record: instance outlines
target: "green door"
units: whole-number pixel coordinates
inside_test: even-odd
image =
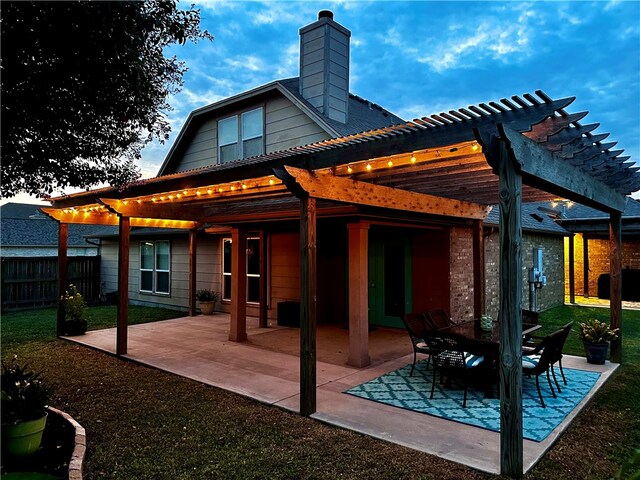
[[[401,318],[405,313],[411,311],[412,302],[411,293],[411,243],[405,239],[372,236],[369,247],[369,324],[402,328],[403,326]]]

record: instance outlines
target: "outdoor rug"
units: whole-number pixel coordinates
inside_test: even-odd
[[[500,398],[485,398],[485,391],[480,387],[472,385],[468,387],[466,408],[462,408],[463,396],[462,386],[452,385],[448,388],[440,384],[439,377],[436,386],[433,399],[429,399],[432,382],[432,369],[426,370],[426,361],[417,362],[413,376],[409,376],[411,369],[411,364],[349,389],[346,393],[366,399],[471,425],[498,432],[500,428]],[[566,368],[564,370],[568,385],[564,385],[557,369],[557,377],[563,391],[553,398],[544,375],[540,377],[540,386],[547,408],[542,408],[536,388],[534,378],[523,377],[523,437],[537,442],[544,440],[581,401],[598,380],[600,373]]]

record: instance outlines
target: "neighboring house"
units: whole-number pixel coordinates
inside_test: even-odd
[[[12,257],[56,257],[58,253],[58,229],[57,222],[40,212],[40,206],[32,204],[10,203],[0,206],[1,237],[0,244],[0,254],[1,258]],[[95,256],[99,254],[99,245],[88,240],[89,237],[104,233],[113,233],[114,228],[95,225],[84,225],[74,224],[69,226],[68,245],[68,256]]]
[[[571,295],[571,288],[569,274],[573,266],[574,278],[574,295],[608,299],[610,295],[609,288],[609,228],[607,216],[598,210],[571,202],[555,202],[548,206],[558,211],[557,220],[564,228],[573,234],[573,263],[569,257],[569,238],[566,245],[565,290],[567,295]],[[622,218],[622,300],[640,301],[640,201],[628,196]]]
[[[543,204],[536,202],[522,205],[522,228],[523,232],[522,243],[522,308],[537,311],[541,311],[564,304],[564,239],[571,234],[549,216],[550,210]],[[499,269],[499,249],[498,245],[499,207],[493,207],[484,222],[485,238],[484,243],[485,249],[486,313],[497,319],[499,304],[498,275]],[[530,272],[534,265],[534,258],[539,249],[542,253],[542,271],[545,277],[545,282],[531,282]]]
[[[56,304],[58,295],[57,276],[58,260],[58,223],[40,211],[37,204],[8,203],[0,207],[1,236],[0,245],[0,255],[2,262],[2,308],[24,308]],[[88,301],[98,301],[100,293],[100,252],[99,242],[89,239],[98,235],[111,233],[118,230],[111,226],[70,224],[68,230],[67,244],[69,283],[74,283]]]

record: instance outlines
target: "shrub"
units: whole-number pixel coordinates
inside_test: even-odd
[[[64,301],[65,313],[65,317],[64,334],[69,335],[78,335],[83,334],[87,331],[86,308],[86,304],[82,296],[78,291],[75,285],[70,284],[62,299]]]

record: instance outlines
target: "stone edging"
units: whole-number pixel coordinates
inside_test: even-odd
[[[86,436],[85,429],[74,419],[68,414],[62,411],[52,407],[47,407],[49,411],[62,417],[74,427],[75,431],[74,447],[69,464],[68,473],[69,480],[82,480],[83,476],[83,465],[86,449]]]

